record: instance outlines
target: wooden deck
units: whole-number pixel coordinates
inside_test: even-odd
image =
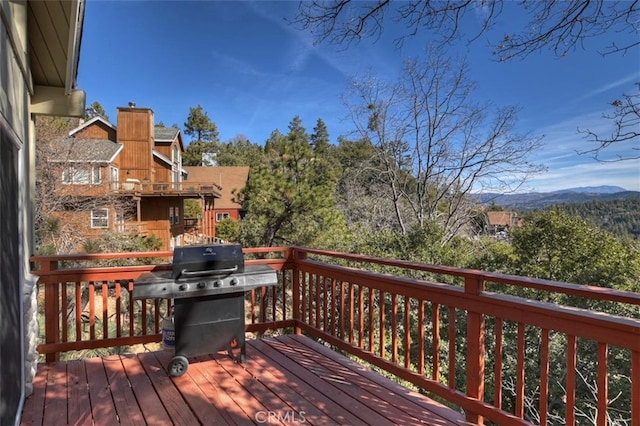
[[[80,425],[148,424],[203,425],[236,424],[306,424],[317,425],[338,424],[359,425],[412,424],[445,425],[466,424],[462,415],[369,370],[301,335],[247,341],[247,363],[239,365],[223,354],[192,358],[187,373],[181,377],[172,378],[165,372],[172,355],[163,351],[121,355],[40,365],[34,384],[34,393],[26,400],[21,425]]]

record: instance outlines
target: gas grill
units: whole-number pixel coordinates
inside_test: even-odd
[[[267,265],[245,265],[241,244],[216,244],[178,247],[174,249],[173,263],[171,270],[149,272],[141,275],[135,283],[132,295],[133,300],[159,298],[174,299],[175,355],[169,366],[169,375],[176,377],[185,373],[188,367],[188,357],[206,354],[226,350],[235,361],[243,363],[246,359],[245,340],[245,292],[251,289],[277,285],[277,273]]]

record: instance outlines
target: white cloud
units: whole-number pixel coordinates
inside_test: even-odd
[[[600,87],[593,90],[589,93],[580,99],[582,100],[587,99],[614,89],[622,87],[623,91],[632,84],[639,83],[640,77],[640,73],[636,72],[630,74],[615,81],[606,84]]]

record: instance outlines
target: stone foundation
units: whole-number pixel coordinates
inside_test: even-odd
[[[25,357],[24,371],[25,377],[25,397],[29,396],[33,391],[33,380],[36,374],[39,355],[36,348],[38,343],[39,333],[38,317],[37,294],[37,277],[33,276],[28,276],[25,280],[23,288],[24,319],[25,337],[24,343]]]

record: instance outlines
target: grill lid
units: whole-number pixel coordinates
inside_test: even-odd
[[[172,270],[172,279],[185,278],[211,275],[232,274],[244,272],[244,258],[241,244],[214,244],[212,245],[201,245],[185,246],[175,247],[174,252]]]

